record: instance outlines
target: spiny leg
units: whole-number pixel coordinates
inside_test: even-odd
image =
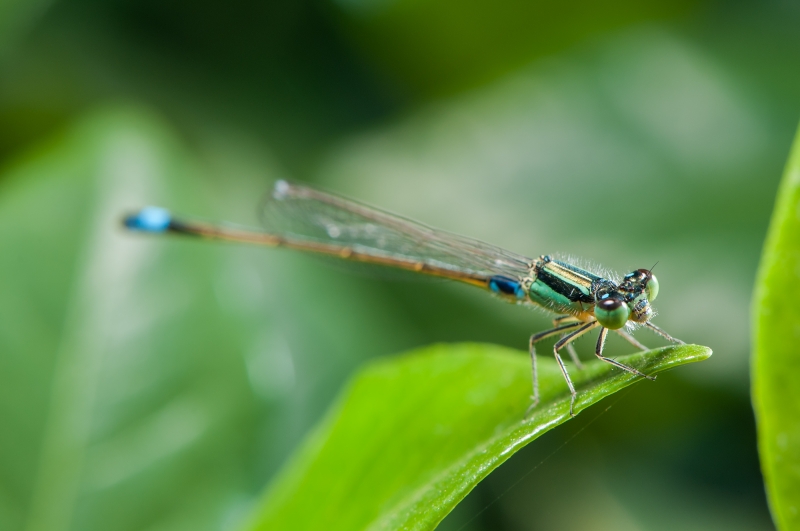
[[[645,322],[645,326],[649,328],[669,341],[674,343],[681,344],[685,344],[684,342],[676,338],[674,338],[664,331],[655,325],[649,322]]]
[[[646,378],[650,380],[656,380],[656,375],[647,375],[634,368],[616,361],[616,360],[603,356],[602,353],[607,335],[609,329],[601,328],[596,347],[595,353],[598,358],[603,361],[628,372],[632,374]]]
[[[581,370],[583,369],[583,365],[579,358],[574,346],[571,342],[566,347],[568,353],[578,369]],[[571,315],[565,315],[555,318],[553,321],[553,326],[556,327],[564,323],[574,321],[579,321],[575,316]]]
[[[637,340],[630,334],[626,332],[622,329],[613,330],[631,344],[638,349],[644,351],[649,350],[648,348]]]
[[[559,354],[559,350],[579,337],[599,325],[598,321],[593,321],[583,325],[579,328],[557,342],[554,347],[554,354],[563,375],[567,383],[571,393],[570,412],[570,416],[574,418],[574,404],[576,399],[577,393],[566,368]]]
[[[536,360],[535,345],[538,342],[549,337],[574,330],[583,323],[579,321],[577,322],[559,326],[549,330],[534,334],[530,337],[529,346],[529,352],[531,357],[532,375],[533,394],[532,399],[532,403],[526,412],[526,417],[530,411],[538,405],[539,401],[539,395],[538,376]]]

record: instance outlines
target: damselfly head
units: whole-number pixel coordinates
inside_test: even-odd
[[[657,296],[659,289],[658,281],[652,273],[652,269],[638,269],[626,275],[618,289],[624,295],[630,310],[630,319],[641,324],[648,321],[655,315],[650,304]]]

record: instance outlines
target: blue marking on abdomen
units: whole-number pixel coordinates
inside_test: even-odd
[[[506,277],[497,275],[490,278],[488,284],[491,291],[503,295],[514,296],[519,299],[525,298],[525,293],[520,283],[513,279]]]
[[[158,207],[146,207],[137,213],[129,216],[124,219],[124,226],[132,230],[157,233],[164,232],[170,227],[171,219],[171,214],[165,209]]]

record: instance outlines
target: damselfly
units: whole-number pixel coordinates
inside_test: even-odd
[[[535,344],[545,338],[560,336],[553,349],[555,358],[571,393],[570,414],[574,415],[576,391],[560,353],[565,347],[578,368],[582,366],[571,342],[597,327],[600,331],[595,350],[596,357],[634,375],[650,379],[656,378],[603,355],[608,330],[612,330],[639,349],[647,349],[627,332],[638,324],[651,329],[671,342],[682,343],[650,322],[654,314],[651,305],[658,293],[659,284],[651,269],[636,269],[618,282],[546,255],[531,259],[482,242],[435,229],[345,198],[300,185],[278,180],[263,210],[266,232],[176,218],[163,208],[149,207],[125,218],[124,225],[131,230],[152,233],[172,233],[215,239],[297,249],[353,261],[387,266],[459,281],[483,288],[510,302],[538,306],[558,315],[553,321],[553,328],[530,336],[529,345],[532,369],[533,391],[531,409],[539,403],[539,396]]]

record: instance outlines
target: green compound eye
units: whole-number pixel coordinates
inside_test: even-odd
[[[622,301],[618,299],[610,297],[599,301],[595,306],[594,313],[597,320],[603,327],[610,329],[619,329],[623,327],[627,321],[630,313],[628,306]]]
[[[651,275],[649,280],[646,286],[647,297],[650,302],[654,301],[658,295],[659,289],[659,284],[655,276]]]

